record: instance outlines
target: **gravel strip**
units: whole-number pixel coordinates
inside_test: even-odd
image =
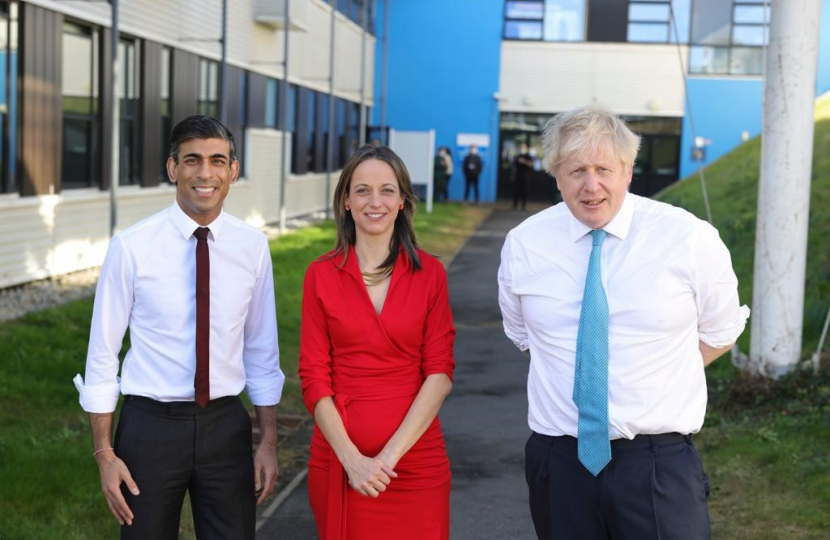
[[[30,312],[54,307],[72,301],[93,296],[101,268],[94,268],[36,281],[0,290],[0,321],[11,320]]]

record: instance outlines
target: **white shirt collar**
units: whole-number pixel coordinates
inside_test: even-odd
[[[602,227],[606,232],[622,240],[626,238],[629,232],[633,217],[634,207],[633,197],[628,193],[626,193],[621,207],[617,214],[606,226]],[[592,229],[577,219],[573,214],[569,212],[570,216],[569,223],[569,236],[571,241],[576,242],[591,231]]]
[[[184,212],[175,200],[170,208],[169,215],[175,226],[186,240],[193,236],[194,231],[201,226],[186,214]],[[220,234],[225,214],[223,209],[219,216],[212,222],[206,226],[210,229],[210,234],[215,242]]]

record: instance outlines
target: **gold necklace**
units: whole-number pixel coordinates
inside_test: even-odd
[[[367,287],[373,286],[381,283],[387,279],[391,275],[394,265],[390,265],[373,272],[368,272],[361,270],[362,277],[364,282]]]

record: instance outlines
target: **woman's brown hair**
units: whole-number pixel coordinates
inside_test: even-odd
[[[416,210],[417,198],[413,191],[409,173],[401,158],[388,147],[365,144],[355,150],[345,164],[334,192],[333,205],[337,234],[336,246],[334,255],[343,254],[341,265],[345,263],[350,247],[355,244],[356,238],[355,223],[350,211],[345,208],[354,171],[363,162],[372,159],[377,159],[390,165],[397,179],[400,192],[403,199],[403,207],[397,214],[390,246],[390,254],[380,267],[385,267],[394,263],[402,249],[408,258],[413,270],[420,269],[421,265],[417,252],[418,245],[412,222],[412,216]]]

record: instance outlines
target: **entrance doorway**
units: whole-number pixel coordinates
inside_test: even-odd
[[[502,112],[501,116],[499,146],[500,165],[498,173],[497,196],[499,200],[512,201],[515,182],[515,159],[522,143],[526,143],[535,159],[534,171],[531,177],[528,195],[529,201],[540,203],[554,204],[561,199],[553,177],[543,170],[541,163],[542,154],[541,135],[545,124],[552,116],[548,114]],[[644,196],[651,196],[677,180],[679,171],[681,118],[641,117],[622,117],[631,130],[642,137],[641,147],[635,162],[630,192]]]

